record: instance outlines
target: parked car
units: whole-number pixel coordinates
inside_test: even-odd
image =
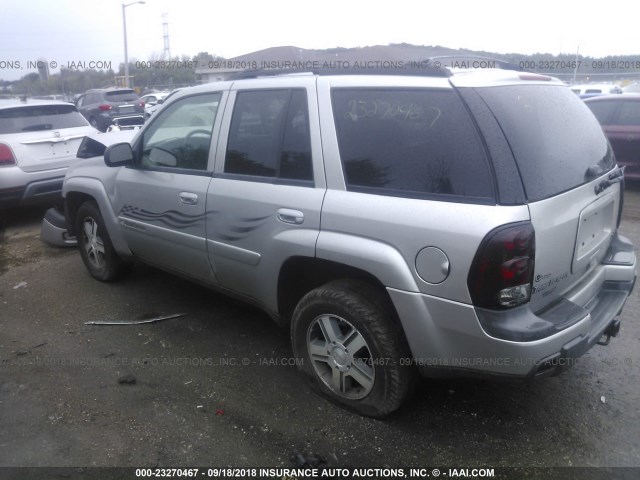
[[[124,88],[108,88],[106,89],[95,89],[87,91],[77,99],[76,104],[81,114],[97,129],[104,132],[112,125],[122,128],[133,128],[144,124],[144,103],[132,89]]]
[[[46,212],[41,225],[41,232],[40,236],[43,241],[51,245],[59,247],[74,247],[78,244],[75,235],[70,234],[67,227],[63,204],[60,201]],[[114,143],[129,142],[137,130],[129,130],[116,131],[105,133],[96,131],[83,138],[76,153],[78,159],[92,158],[98,156],[103,156],[107,147]]]
[[[20,206],[41,203],[49,203],[61,199],[62,183],[68,166],[76,160],[76,153],[83,138],[87,135],[96,132],[78,112],[73,104],[58,101],[9,99],[0,101],[0,208]]]
[[[167,95],[157,98],[155,103],[147,107],[145,103],[145,118],[148,120],[161,106],[161,105],[179,91],[182,89],[178,88],[166,94]]]
[[[640,94],[626,94],[624,95],[607,95],[585,100],[585,104],[590,108],[600,123],[612,147],[619,165],[625,167],[625,178],[640,179]]]
[[[634,285],[636,260],[633,245],[618,233],[622,201],[621,172],[598,123],[581,100],[559,81],[543,75],[511,71],[484,70],[454,74],[436,67],[406,76],[395,70],[352,74],[287,74],[248,73],[246,78],[188,88],[174,95],[128,143],[111,144],[101,156],[78,162],[65,178],[64,193],[68,228],[78,236],[80,254],[90,275],[104,283],[124,276],[134,258],[243,299],[264,309],[278,323],[289,326],[298,367],[315,390],[335,403],[364,415],[383,416],[398,408],[410,392],[416,371],[430,377],[486,375],[492,377],[530,378],[556,374],[597,343],[606,344],[620,329],[619,315]]]
[[[169,91],[165,91],[161,92],[155,92],[146,94],[141,97],[141,99],[144,103],[144,111],[145,119],[148,119],[151,115],[156,109],[157,105],[161,104],[164,99],[172,92]]]
[[[593,95],[612,94],[619,94],[623,93],[622,88],[616,85],[612,84],[585,84],[581,85],[580,84],[576,85],[572,85],[570,88],[573,92],[581,96]]]
[[[640,83],[636,82],[634,82],[622,88],[622,90],[624,94],[633,93],[640,93]]]

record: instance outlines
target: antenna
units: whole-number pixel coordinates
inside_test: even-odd
[[[168,20],[168,13],[162,13],[163,25],[163,36],[164,46],[162,56],[163,60],[167,60],[171,58],[170,49],[169,37]]]

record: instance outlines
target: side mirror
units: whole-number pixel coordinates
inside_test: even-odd
[[[109,146],[104,153],[104,161],[107,166],[112,167],[117,167],[131,165],[133,164],[134,156],[130,143],[122,142],[124,143],[117,143]]]
[[[158,99],[156,103],[158,105],[162,104],[163,102],[164,104],[164,99]]]

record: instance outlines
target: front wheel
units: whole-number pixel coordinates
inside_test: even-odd
[[[81,256],[85,265],[91,276],[100,281],[107,282],[115,280],[130,271],[131,264],[122,260],[113,247],[98,206],[93,202],[85,202],[79,208],[76,215],[76,235]]]
[[[363,282],[349,280],[331,282],[310,292],[302,298],[294,312],[291,332],[294,355],[298,358],[299,368],[308,378],[313,389],[328,399],[359,414],[374,417],[382,417],[396,410],[407,397],[413,383],[413,370],[400,360],[409,357],[409,351],[401,329],[395,320],[395,314],[385,293]]]

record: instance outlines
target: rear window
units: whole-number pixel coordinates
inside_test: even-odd
[[[66,128],[83,127],[88,125],[87,121],[77,111],[75,105],[45,105],[21,106],[14,108],[0,109],[0,134],[10,134],[37,131],[65,129]]]
[[[477,91],[493,112],[505,134],[518,165],[528,200],[535,201],[550,197],[584,184],[588,179],[586,174],[589,167],[599,165],[605,173],[614,166],[614,158],[600,125],[583,102],[564,86],[530,85],[479,88]]]
[[[133,91],[128,91],[110,91],[105,93],[105,100],[109,102],[124,102],[135,101],[139,99],[138,95]]]
[[[475,201],[488,204],[494,200],[492,176],[483,145],[461,101],[455,92],[448,90],[418,89],[348,89],[333,89],[332,100],[341,160],[348,190],[384,195],[459,201]]]

